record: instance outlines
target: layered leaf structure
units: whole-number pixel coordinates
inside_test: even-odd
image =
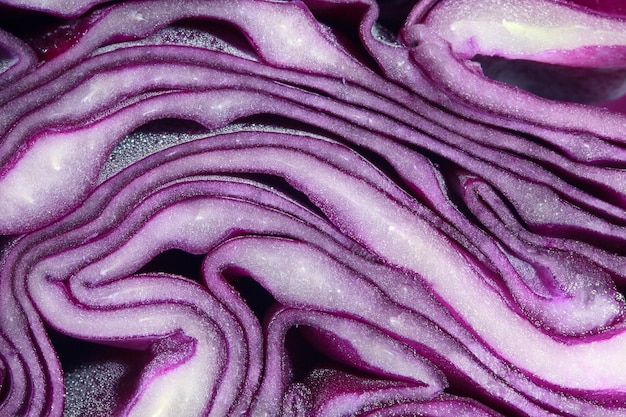
[[[626,414],[626,173],[626,120],[622,96],[626,91],[626,14],[619,2],[536,0],[437,0],[376,2],[369,0],[243,0],[43,1],[11,0],[1,2],[0,63],[0,416],[621,416]]]

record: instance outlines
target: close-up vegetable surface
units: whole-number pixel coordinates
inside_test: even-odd
[[[626,4],[616,0],[113,0],[1,0],[0,17],[0,416],[143,416],[626,416],[626,98]]]

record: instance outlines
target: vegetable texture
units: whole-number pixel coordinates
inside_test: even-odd
[[[626,143],[623,95],[626,91],[626,15],[620,2],[536,0],[436,0],[375,2],[371,0],[240,0],[49,1],[3,0],[0,37],[0,224],[3,248],[0,271],[0,416],[462,416],[621,416],[626,414],[626,214]]]

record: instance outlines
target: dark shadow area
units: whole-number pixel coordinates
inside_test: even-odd
[[[198,123],[190,120],[182,119],[166,118],[152,121],[138,127],[123,138],[109,155],[100,173],[101,180],[107,179],[132,164],[154,153],[173,146],[193,140],[201,135],[208,134],[209,130]]]
[[[88,18],[67,19],[36,11],[24,10],[0,4],[0,27],[26,42],[42,60],[49,60],[61,54],[77,42],[89,25]]]
[[[135,389],[141,372],[150,359],[148,352],[132,350],[97,344],[69,337],[49,329],[48,334],[57,353],[63,370],[66,393],[63,417],[95,417],[116,415],[128,400]]]
[[[139,270],[137,272],[138,274],[145,273],[164,273],[182,276],[196,282],[201,283],[201,272],[202,264],[205,254],[197,255],[193,254],[177,249],[173,249],[162,252],[151,260]]]
[[[330,222],[326,216],[309,198],[306,194],[295,188],[283,178],[278,176],[266,174],[238,174],[233,176],[238,178],[242,178],[248,180],[264,185],[271,188],[275,191],[282,194],[295,201],[310,211],[328,222]]]
[[[626,93],[626,68],[597,68],[575,67],[518,59],[508,59],[502,57],[477,55],[472,61],[479,63],[485,76],[491,79],[511,85],[536,95],[550,100],[593,105],[606,108],[615,112],[626,113],[626,108],[623,97]]]
[[[285,340],[285,348],[292,372],[292,381],[297,382],[301,381],[307,377],[314,370],[323,366],[327,366],[334,362],[329,358],[314,347],[310,340],[310,336],[307,335],[307,326],[301,326],[299,327],[293,327],[287,332]]]
[[[259,58],[255,48],[241,31],[238,27],[228,22],[211,19],[186,19],[173,22],[170,26],[172,28],[181,28],[186,36],[178,41],[173,39],[172,43],[189,44],[200,47],[205,47],[206,49],[222,51],[228,53],[237,51],[247,56],[253,57],[258,60]]]
[[[380,69],[375,61],[364,46],[360,38],[360,23],[367,10],[367,6],[356,3],[336,4],[331,5],[327,4],[318,4],[314,1],[307,4],[319,22],[327,26],[328,30],[332,33],[338,43],[352,56],[357,59],[360,63],[382,76]]]
[[[377,1],[380,11],[378,22],[392,33],[397,34],[405,22],[408,15],[418,0],[379,0]]]
[[[269,292],[260,284],[244,272],[233,267],[225,269],[222,273],[225,279],[241,297],[245,303],[256,316],[261,324],[265,317],[272,306],[276,304],[276,301],[272,294]]]

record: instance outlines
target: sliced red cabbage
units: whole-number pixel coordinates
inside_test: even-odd
[[[624,12],[617,2],[530,0],[509,3],[461,0],[374,2],[370,0],[236,1],[11,2],[3,2],[0,37],[0,226],[3,252],[0,273],[0,416],[122,415],[388,416],[419,415],[621,416],[625,411],[625,217],[623,109],[622,104],[626,45]]]

